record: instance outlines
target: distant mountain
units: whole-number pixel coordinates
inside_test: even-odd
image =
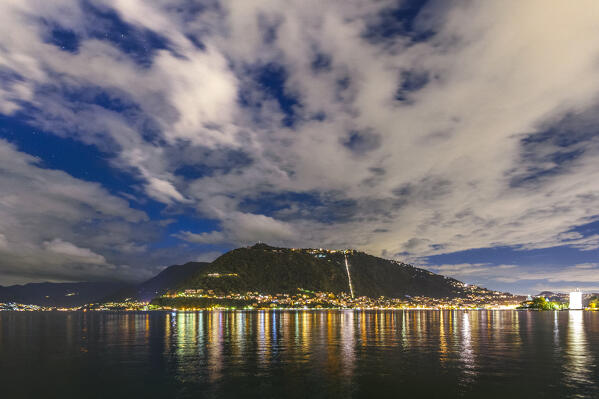
[[[0,285],[0,302],[12,302],[47,306],[74,307],[97,302],[118,301],[129,299],[147,301],[181,285],[195,273],[210,264],[203,262],[190,262],[182,265],[175,265],[168,267],[154,277],[140,284],[104,282],[56,283],[34,283],[4,287]]]
[[[125,283],[103,282],[82,282],[78,283],[31,283],[23,285],[16,285],[4,287],[0,285],[0,302],[14,302],[26,304],[33,304],[46,306],[71,307],[75,307],[100,301],[104,298],[118,291],[128,289],[132,285]]]
[[[143,301],[148,301],[155,297],[163,294],[167,291],[177,288],[190,278],[196,273],[200,272],[207,267],[211,263],[203,262],[189,262],[182,265],[175,265],[168,267],[154,277],[132,288],[119,292],[115,299],[123,299],[130,298]]]
[[[491,291],[475,286],[470,286],[452,278],[445,277],[407,264],[381,258],[356,251],[334,251],[315,249],[295,249],[271,247],[265,244],[257,244],[251,247],[236,249],[226,253],[197,271],[180,285],[178,289],[203,289],[218,292],[256,292],[273,294],[280,293],[296,293],[298,288],[307,290],[337,293],[350,292],[345,260],[347,258],[353,288],[355,296],[377,297],[382,296],[400,298],[407,296],[450,297],[459,297],[471,294],[485,294]]]

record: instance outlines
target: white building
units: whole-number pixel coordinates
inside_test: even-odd
[[[574,310],[579,310],[583,309],[582,302],[582,292],[580,291],[572,291],[574,292],[570,292],[570,296],[569,309]]]

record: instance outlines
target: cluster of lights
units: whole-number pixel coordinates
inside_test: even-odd
[[[244,305],[239,308],[252,309],[314,309],[323,308],[354,309],[513,309],[520,304],[520,298],[505,293],[485,291],[484,296],[473,293],[465,297],[447,298],[433,298],[421,296],[407,297],[402,299],[382,297],[372,298],[364,296],[355,298],[345,293],[338,294],[327,292],[313,292],[298,288],[298,294],[278,294],[272,295],[255,292],[219,294],[215,294],[213,290],[191,289],[180,292],[165,295],[161,298],[176,299],[172,301],[166,301],[164,306],[156,308],[169,310],[174,307],[190,310],[211,309],[235,309],[230,306],[222,306],[219,302],[239,301],[239,303],[249,303],[252,305]],[[189,303],[185,306],[180,305],[176,298],[196,299],[210,299],[212,304],[203,308]]]

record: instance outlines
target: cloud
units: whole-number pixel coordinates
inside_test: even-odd
[[[222,255],[222,253],[214,251],[210,252],[206,252],[202,254],[195,259],[195,261],[200,262],[211,262],[213,261],[221,255]]]
[[[159,179],[154,177],[150,177],[148,182],[146,186],[146,190],[150,196],[159,200],[162,202],[169,204],[174,201],[185,202],[185,198],[180,194],[172,184],[167,181]]]
[[[557,270],[527,271],[523,270],[510,276],[503,277],[497,281],[510,282],[514,282],[524,280],[545,280],[550,283],[561,282],[577,282],[586,284],[599,282],[599,264],[591,263],[587,263],[585,264],[579,264]]]
[[[106,264],[106,259],[102,256],[86,248],[81,248],[69,242],[64,241],[60,239],[53,239],[55,240],[43,242],[43,245],[45,249],[54,253],[64,255],[67,257],[72,258],[81,263]]]
[[[504,282],[508,275],[515,278],[513,281],[520,280],[516,277],[520,271],[519,267],[515,265],[497,265],[486,263],[461,263],[459,264],[428,265],[424,264],[423,267],[436,273],[456,278],[460,280],[471,281],[480,281],[485,280]]]
[[[278,243],[283,242],[288,242],[294,239],[295,233],[292,226],[286,223],[277,220],[267,216],[244,213],[236,213],[227,217],[223,223],[225,231],[229,231],[235,239],[237,243],[252,243],[257,241]]]
[[[599,249],[597,234],[577,232],[575,227],[597,220],[599,213],[599,139],[596,130],[599,85],[597,24],[592,1],[573,4],[558,2],[447,3],[431,1],[413,18],[389,21],[390,11],[402,5],[393,1],[281,2],[263,1],[209,3],[201,10],[192,10],[187,2],[93,1],[93,8],[67,2],[8,1],[0,5],[0,113],[14,117],[26,115],[30,124],[60,136],[97,146],[109,155],[111,166],[135,177],[142,199],[163,202],[169,212],[216,220],[220,229],[207,232],[184,230],[175,235],[186,242],[208,244],[265,241],[298,246],[356,247],[377,254],[406,259],[492,246],[510,246],[525,250],[567,245],[582,250]],[[118,239],[81,243],[69,229],[97,216],[133,249],[145,244],[130,226],[146,218],[95,183],[83,182],[36,167],[33,160],[12,150],[0,154],[0,160],[25,164],[26,173],[1,183],[2,189],[29,181],[28,212],[48,222],[61,214],[60,228],[20,230],[14,227],[32,216],[16,214],[0,225],[9,246],[20,240],[35,245],[60,239],[114,261],[103,251]],[[95,10],[110,11],[132,34],[119,43],[97,33],[110,24]],[[51,34],[58,28],[72,33],[76,39],[71,48],[58,45]],[[9,204],[22,200],[6,193],[1,200]],[[485,274],[483,265],[460,271]],[[35,201],[33,194],[41,192],[47,201]]]
[[[318,222],[304,223],[304,219],[286,220],[316,242],[361,247],[375,252],[432,254],[498,245],[519,246],[524,249],[564,244],[558,236],[598,213],[589,196],[598,188],[581,183],[597,173],[597,168],[581,164],[525,190],[510,186],[508,176],[520,163],[522,139],[545,126],[539,121],[553,120],[569,110],[594,106],[597,78],[590,55],[599,50],[582,32],[594,29],[596,22],[571,7],[564,11],[583,29],[572,33],[578,47],[573,50],[559,32],[548,32],[540,28],[562,19],[558,10],[545,10],[540,15],[533,6],[517,12],[521,21],[518,45],[506,38],[513,34],[510,7],[465,6],[442,10],[443,14],[435,15],[438,33],[429,41],[414,44],[401,38],[385,42],[385,48],[370,45],[361,38],[363,26],[358,23],[344,23],[324,7],[307,16],[308,10],[296,10],[278,26],[274,49],[263,49],[258,27],[249,23],[232,26],[232,38],[243,25],[244,49],[223,43],[223,49],[250,59],[246,47],[255,41],[255,58],[270,57],[271,50],[290,73],[285,88],[298,94],[304,115],[319,111],[331,118],[301,122],[285,143],[272,139],[287,135],[286,128],[251,137],[263,147],[261,161],[239,174],[205,178],[190,187],[193,195],[212,205],[216,202],[204,198],[224,191],[234,197],[252,197],[261,185],[274,186],[274,191],[335,192],[336,199],[380,206],[380,212],[372,213],[372,206],[356,207],[354,214],[332,226]],[[358,131],[367,127],[380,134],[381,148],[369,148],[369,157],[361,159],[339,150],[347,141],[347,125]],[[413,89],[409,106],[393,103],[389,82],[396,82],[404,69],[431,76],[427,84]],[[326,73],[315,74],[303,61],[313,40],[326,49],[331,59]],[[546,70],[546,60],[564,52],[574,54],[576,63],[567,70]],[[245,22],[266,8],[256,4],[238,9],[232,5],[231,15],[243,13]],[[353,95],[338,99],[337,81],[346,77]],[[373,181],[369,173],[372,167],[390,171]],[[572,80],[582,72],[591,86],[581,87]],[[296,23],[303,18],[320,22],[298,30]],[[235,200],[213,206],[235,211]],[[373,16],[373,10],[352,8],[349,12]],[[593,241],[587,238],[565,244],[580,245]],[[592,163],[594,149],[582,157]],[[282,218],[283,210],[268,215]],[[276,157],[265,159],[264,154],[277,153]],[[367,188],[355,183],[368,180]],[[576,84],[574,92],[565,87]],[[387,232],[369,233],[383,228]]]
[[[526,267],[514,265],[496,265],[488,263],[462,263],[460,264],[424,265],[423,267],[434,272],[462,280],[479,282],[484,281],[493,284],[507,283],[514,288],[516,284],[536,282],[535,287],[559,286],[564,287],[588,287],[595,283],[599,283],[599,263],[584,263],[560,268],[545,266],[530,266]]]
[[[138,240],[146,239],[147,235],[138,236],[131,230],[132,226],[148,225],[148,216],[143,212],[130,208],[126,201],[110,194],[98,184],[77,179],[61,171],[41,168],[38,159],[18,151],[4,140],[0,140],[0,223],[0,282],[29,278],[54,279],[58,277],[72,281],[89,278],[135,278],[135,271],[120,270],[98,252],[109,254],[116,260],[115,252],[126,246],[140,245]],[[115,270],[123,272],[119,275]]]
[[[227,239],[224,233],[220,231],[215,231],[204,233],[193,233],[189,231],[182,231],[176,234],[177,237],[189,242],[203,244],[221,244],[227,242]]]
[[[292,226],[285,223],[263,215],[258,215],[238,212],[226,216],[222,222],[223,230],[203,233],[194,233],[187,231],[182,231],[176,234],[177,237],[189,242],[204,244],[221,244],[226,243],[240,245],[245,245],[257,242],[266,242],[276,244],[290,242],[296,239]]]

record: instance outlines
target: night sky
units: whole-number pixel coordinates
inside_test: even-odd
[[[170,264],[213,259],[229,249],[262,241],[276,246],[354,248],[379,256],[400,260],[488,288],[533,294],[543,290],[599,289],[599,5],[596,1],[567,2],[537,1],[293,1],[5,0],[0,3],[0,285],[45,281],[145,280]]]

